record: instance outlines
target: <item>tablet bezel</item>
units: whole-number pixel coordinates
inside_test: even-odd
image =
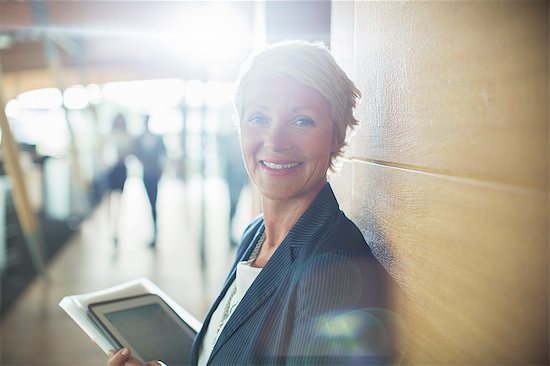
[[[144,294],[140,295],[99,302],[88,304],[88,312],[95,323],[99,325],[114,345],[119,348],[126,347],[130,349],[133,356],[144,362],[151,360],[144,360],[140,354],[130,343],[112,324],[105,315],[106,314],[114,312],[128,310],[152,304],[158,304],[165,313],[188,334],[194,337],[197,332],[188,324],[159,296],[155,294]]]

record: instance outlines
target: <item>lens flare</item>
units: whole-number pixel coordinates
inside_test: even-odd
[[[386,309],[380,308],[367,308],[358,310],[333,312],[318,317],[315,322],[315,336],[324,343],[331,354],[341,354],[352,355],[362,358],[366,357],[391,358],[393,363],[399,363],[406,348],[407,333],[404,323],[398,315]]]

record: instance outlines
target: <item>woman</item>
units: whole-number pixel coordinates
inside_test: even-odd
[[[246,68],[240,79],[235,100],[240,122],[241,148],[248,174],[261,194],[263,213],[250,224],[243,235],[235,263],[220,295],[209,312],[193,348],[191,363],[201,365],[330,364],[359,364],[384,362],[388,343],[376,339],[378,348],[366,339],[373,336],[377,318],[375,309],[383,305],[378,278],[380,268],[358,228],[340,211],[326,176],[345,145],[346,133],[358,123],[352,113],[360,92],[336,63],[328,50],[321,45],[296,41],[277,44],[258,54]]]

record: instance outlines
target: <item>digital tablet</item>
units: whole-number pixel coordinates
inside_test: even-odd
[[[115,346],[119,348],[126,347],[130,349],[133,356],[145,362],[153,360],[160,360],[170,366],[183,365],[189,364],[189,359],[196,332],[173,311],[159,296],[152,294],[138,296],[103,302],[89,304],[88,309],[91,317],[102,329],[111,340]]]

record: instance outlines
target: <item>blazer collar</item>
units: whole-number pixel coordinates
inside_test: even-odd
[[[289,243],[292,251],[293,250],[296,255],[300,248],[309,242],[316,232],[320,230],[324,225],[340,212],[338,203],[329,183],[326,183],[312,204],[298,220],[288,234]]]

